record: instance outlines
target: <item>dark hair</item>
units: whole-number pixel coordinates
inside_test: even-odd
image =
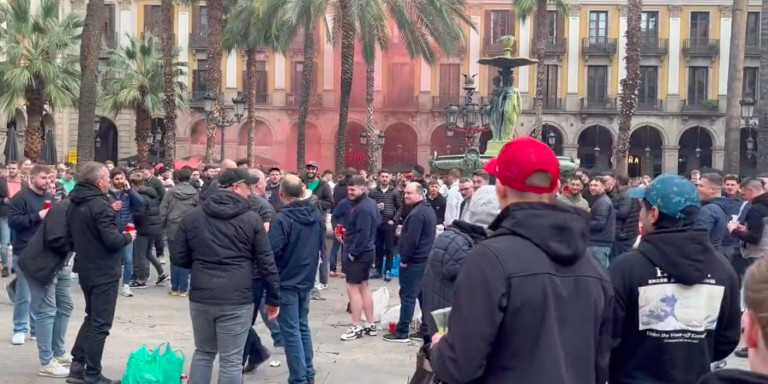
[[[110,179],[114,179],[118,174],[122,174],[127,177],[127,174],[125,170],[119,167],[114,167],[110,172]]]
[[[35,164],[31,170],[30,175],[36,176],[43,173],[49,173],[54,170],[46,166],[39,164]]]
[[[430,186],[435,185],[439,186],[441,184],[436,180],[432,180],[427,184]]]
[[[660,211],[659,212],[659,217],[656,223],[653,224],[655,230],[672,229],[677,229],[692,226],[696,217],[699,212],[699,208],[692,206],[690,206],[683,209],[681,213],[683,217],[679,218],[675,218]],[[651,211],[652,206],[646,199],[642,199],[641,202],[646,211]]]
[[[296,183],[292,182],[293,178],[284,178],[280,184],[280,189],[286,197],[298,198],[302,197],[303,193],[302,182]]]
[[[219,165],[211,164],[206,164],[203,169],[203,172],[206,172],[212,169],[216,169],[220,168]]]
[[[378,174],[379,176],[385,173],[390,174],[391,176],[391,172],[389,170],[385,169],[380,169],[382,170],[379,170]]]
[[[573,176],[572,176],[567,180],[568,182],[573,181],[577,181],[583,185],[584,184],[582,179],[574,174]]]
[[[737,183],[739,182],[739,178],[737,175],[733,174],[729,174],[724,177],[724,181],[736,181]]]
[[[272,167],[268,170],[267,174],[272,173],[270,172],[277,171],[279,173],[281,172],[280,168],[276,167]]]
[[[349,179],[356,175],[357,175],[357,171],[355,168],[349,167],[344,170],[344,178],[348,180]]]
[[[720,188],[723,186],[724,182],[723,178],[720,174],[714,173],[705,173],[700,176],[701,179],[706,180],[711,184],[716,187]]]
[[[357,175],[352,177],[351,177],[348,182],[348,186],[359,187],[363,187],[367,186],[367,182],[366,179],[361,176]]]
[[[757,188],[758,184],[762,189],[765,185],[765,183],[762,179],[754,177],[749,177],[745,179],[741,183],[740,187],[743,189],[753,189]]]
[[[186,166],[182,168],[182,169],[175,173],[176,178],[178,182],[184,182],[182,183],[188,182],[190,181],[193,170],[191,167]]]
[[[144,162],[146,163],[141,163],[137,168],[137,169],[142,170],[152,170],[154,169],[152,165],[149,163],[148,163]]]
[[[473,172],[473,176],[481,177],[482,178],[487,181],[489,180],[489,174],[482,169],[478,169]]]
[[[415,165],[412,170],[415,177],[417,174],[418,176],[423,177],[425,173],[425,170],[423,166],[419,165]]]
[[[250,165],[250,163],[249,159],[245,158],[243,158],[236,161],[236,165],[239,167],[243,165]]]
[[[327,169],[323,172],[323,176],[324,175],[330,174],[332,175],[335,173],[332,170],[328,169]]]
[[[620,186],[625,186],[629,185],[630,181],[630,178],[627,176],[623,175],[619,175],[615,177],[616,183]]]

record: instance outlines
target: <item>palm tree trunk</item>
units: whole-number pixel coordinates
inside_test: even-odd
[[[534,47],[535,57],[538,61],[536,68],[536,86],[534,102],[534,106],[535,116],[531,136],[539,140],[543,140],[542,131],[542,117],[544,100],[545,82],[544,84],[546,65],[544,64],[545,56],[545,49],[548,36],[547,29],[547,17],[548,13],[547,6],[547,0],[538,0],[536,13],[535,28]]]
[[[615,154],[615,161],[614,165],[616,174],[626,176],[628,172],[627,164],[632,117],[637,106],[640,71],[641,20],[642,12],[642,0],[629,0],[627,13],[626,50],[625,60],[627,73],[626,77],[622,80],[621,107],[619,119],[619,129]]]
[[[98,62],[102,39],[102,27],[105,17],[105,11],[104,0],[90,0],[87,5],[80,47],[80,60],[81,76],[78,106],[77,156],[79,164],[93,160],[95,152],[94,122],[96,118],[98,75]]]
[[[247,150],[247,156],[250,165],[253,165],[255,154],[255,133],[257,94],[256,83],[257,71],[256,62],[258,58],[256,50],[250,49],[246,52],[247,57],[246,62],[246,76],[248,84],[244,87],[247,91],[247,99],[248,113],[246,125],[249,127],[248,133]]]
[[[151,130],[152,118],[150,112],[143,108],[139,107],[135,111],[135,137],[137,148],[138,163],[146,163],[149,155],[150,145],[147,140]]]
[[[378,171],[378,167],[376,153],[376,147],[378,144],[378,140],[374,130],[375,126],[374,117],[374,95],[375,73],[375,59],[374,62],[366,63],[366,131],[368,138],[366,152],[367,157],[369,174],[376,175]]]
[[[738,174],[740,165],[740,147],[741,109],[740,102],[742,98],[743,75],[746,35],[747,0],[733,0],[732,17],[731,40],[729,59],[729,66],[726,108],[724,165],[723,169],[725,173]]]
[[[176,46],[174,36],[174,7],[173,0],[162,0],[161,4],[162,24],[163,22],[162,35],[163,73],[163,79],[164,101],[163,99],[165,132],[164,133],[164,163],[170,167],[172,167],[175,161],[176,137],[176,95],[174,69],[173,65],[175,58],[175,54]]]
[[[309,104],[309,99],[312,88],[312,84],[314,67],[314,28],[315,24],[310,14],[307,14],[304,23],[303,32],[304,30],[304,56],[299,111],[299,117],[297,129],[297,170],[303,173],[306,163],[306,127]]]
[[[341,174],[345,166],[347,123],[352,85],[353,78],[355,39],[355,25],[351,14],[349,0],[339,0],[339,6],[341,9],[341,34],[342,38],[341,45],[341,86],[340,103],[339,120],[336,144],[335,163],[335,170],[337,174]]]
[[[205,156],[205,162],[212,162],[217,127],[214,122],[223,116],[224,110],[221,100],[222,79],[221,66],[221,60],[223,55],[222,46],[222,41],[223,29],[225,22],[225,7],[222,1],[211,1],[208,5],[208,30],[209,46],[207,54],[207,66],[206,71],[207,89],[213,96],[216,100],[208,122],[207,138]]]
[[[45,102],[41,90],[43,86],[42,79],[37,79],[36,88],[32,88],[28,89],[25,96],[27,104],[26,110],[28,119],[25,133],[24,156],[34,162],[39,162],[41,154],[43,137],[42,126],[42,118]],[[93,123],[91,126],[91,132],[93,135]]]
[[[757,156],[756,169],[757,174],[768,172],[768,1],[763,1],[760,15],[761,21],[760,37],[761,45],[760,65],[759,74],[759,124],[757,132],[756,152]]]

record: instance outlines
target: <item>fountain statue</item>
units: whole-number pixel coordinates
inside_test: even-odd
[[[492,139],[488,141],[485,153],[481,154],[475,146],[468,145],[468,149],[464,155],[435,156],[429,161],[433,171],[444,172],[454,168],[458,169],[465,175],[470,175],[474,170],[479,169],[490,159],[498,155],[503,146],[518,135],[515,129],[518,121],[523,112],[521,92],[514,85],[513,68],[535,64],[536,60],[511,55],[516,40],[514,36],[503,36],[497,41],[503,50],[502,56],[480,58],[479,64],[498,68],[498,75],[493,78],[494,89],[490,93],[489,104],[480,108],[483,114],[483,121],[492,134]],[[566,177],[574,173],[579,164],[577,160],[567,157],[558,157],[561,164],[561,175]],[[482,130],[472,131],[472,135],[479,134]]]

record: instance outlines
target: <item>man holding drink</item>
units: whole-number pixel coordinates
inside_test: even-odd
[[[131,187],[124,170],[120,168],[113,168],[110,174],[111,183],[108,191],[108,195],[112,200],[111,207],[116,213],[116,224],[119,229],[125,229],[129,223],[133,223],[133,213],[143,207],[143,200],[139,194]],[[134,268],[133,257],[133,243],[131,242],[124,247],[121,252],[124,267],[122,276],[123,280],[121,294],[126,297],[132,297],[133,295],[130,289]]]

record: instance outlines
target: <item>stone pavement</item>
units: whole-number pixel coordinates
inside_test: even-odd
[[[415,367],[415,356],[420,343],[407,345],[385,342],[380,338],[386,330],[380,331],[378,337],[365,337],[360,340],[345,342],[338,338],[350,324],[350,316],[344,311],[347,302],[343,279],[331,279],[330,288],[322,292],[328,301],[312,301],[310,313],[310,327],[312,331],[315,354],[316,382],[330,384],[364,382],[380,384],[405,384]],[[147,289],[135,290],[132,298],[119,297],[115,319],[111,334],[107,340],[103,362],[105,375],[115,379],[121,377],[131,352],[144,344],[152,348],[164,342],[170,342],[173,347],[183,350],[187,357],[185,372],[187,372],[194,348],[187,299],[167,295],[168,288],[154,286]],[[36,384],[64,382],[38,376],[39,363],[35,342],[29,340],[22,346],[10,345],[12,326],[12,307],[4,291],[0,291],[0,330],[0,374],[0,384]],[[281,367],[271,368],[265,363],[254,373],[245,375],[244,383],[286,383],[288,375],[283,352],[273,352],[271,360],[281,361]],[[79,287],[75,284],[72,290],[75,300],[75,309],[70,322],[67,338],[70,348],[84,316],[84,305]],[[390,306],[398,305],[397,290],[397,279],[388,284],[379,279],[372,282],[372,290],[383,285],[388,287],[391,295]],[[257,331],[266,345],[271,347],[271,339],[267,330],[259,318],[257,322]],[[727,365],[732,368],[746,368],[747,360],[730,357]],[[0,279],[0,284],[6,284],[10,279]],[[214,366],[214,378],[218,368]]]

